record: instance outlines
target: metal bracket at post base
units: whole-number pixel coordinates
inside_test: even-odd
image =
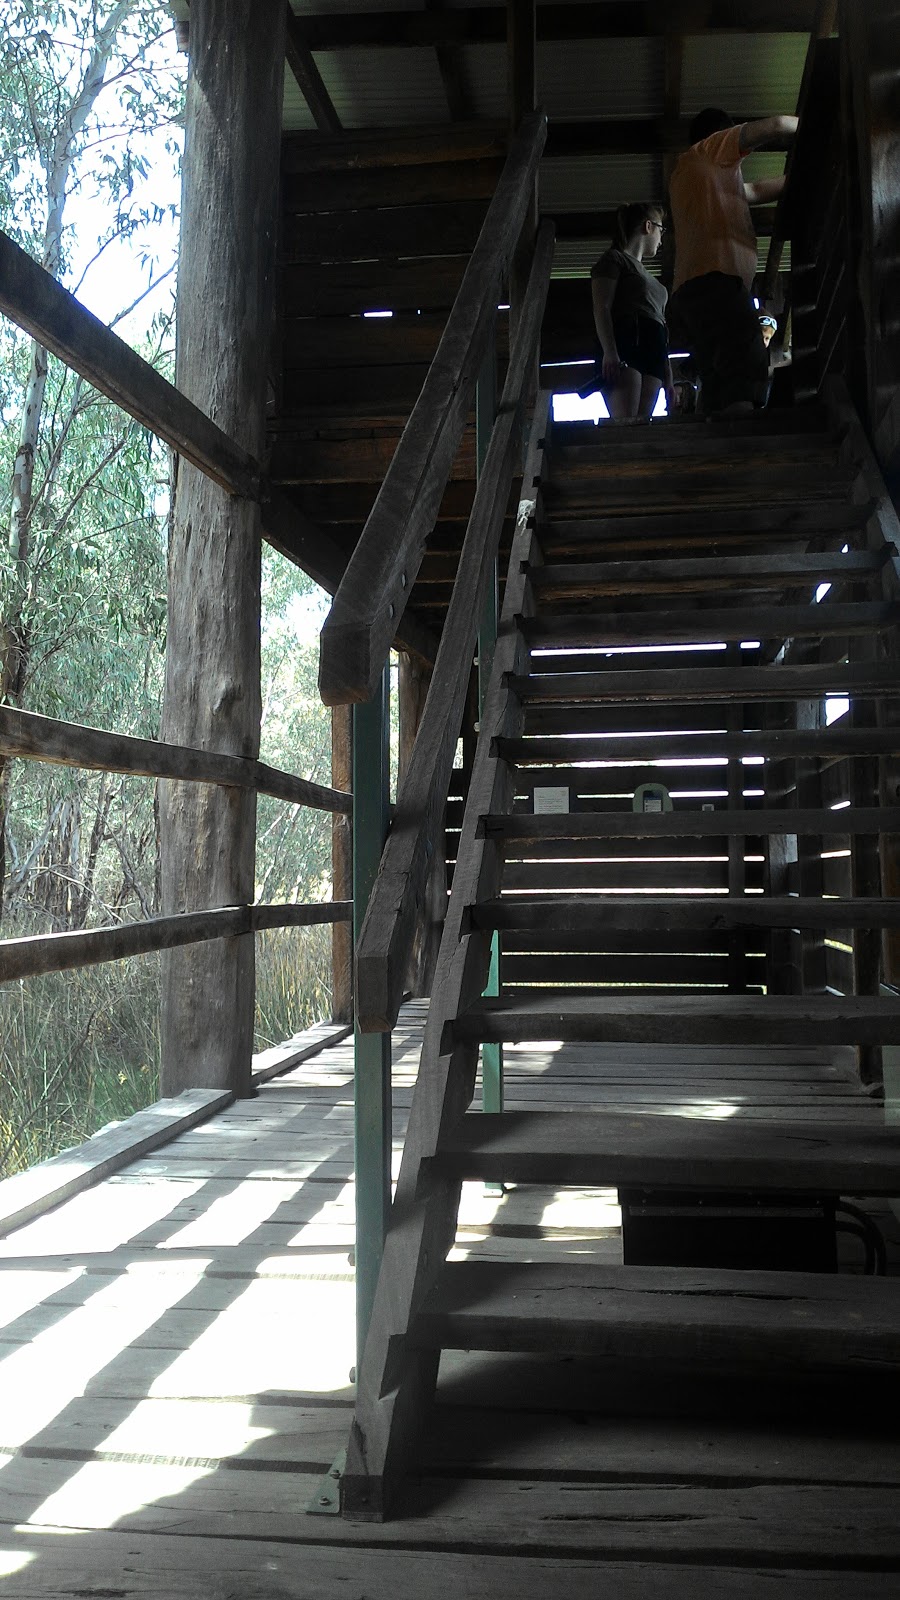
[[[321,1516],[334,1516],[340,1514],[340,1505],[341,1483],[346,1466],[347,1449],[343,1448],[338,1453],[328,1473],[322,1478],[306,1508],[306,1514]]]

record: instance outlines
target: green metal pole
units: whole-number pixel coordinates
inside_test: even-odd
[[[496,339],[493,335],[478,380],[476,394],[476,459],[478,476],[482,473],[496,414],[497,392],[496,357]],[[478,692],[479,716],[483,715],[498,629],[498,571],[495,559],[481,616],[478,637]],[[482,1043],[482,1105],[485,1112],[500,1112],[503,1108],[503,1068],[502,1045],[495,1043]],[[484,996],[497,997],[500,989],[500,966],[499,935],[495,932],[492,938],[490,967]]]
[[[391,1033],[361,1033],[355,1019],[354,1031],[355,1091],[355,1159],[357,1370],[361,1359],[371,1315],[388,1222],[391,1194],[392,1126],[391,1087]],[[387,830],[389,810],[389,675],[387,667],[375,694],[370,702],[353,706],[353,911],[354,947],[358,941],[363,920],[380,861]]]

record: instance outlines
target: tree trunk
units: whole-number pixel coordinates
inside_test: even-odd
[[[266,363],[273,303],[273,262],[281,131],[285,12],[279,0],[195,0],[192,5],[179,295],[177,379],[181,390],[249,451],[258,456],[263,448]],[[254,759],[260,750],[260,512],[257,504],[231,497],[190,465],[180,462],[170,547],[168,643],[162,738]],[[250,1094],[254,1012],[254,943],[251,935],[169,952],[164,959],[161,1094],[170,1096],[190,1087],[226,1087],[238,1094]],[[169,783],[160,785],[163,914],[253,901],[256,796],[232,789]]]

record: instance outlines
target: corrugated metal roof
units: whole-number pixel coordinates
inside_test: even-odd
[[[589,211],[605,209],[638,200],[650,200],[660,197],[659,162],[655,156],[624,155],[562,158],[544,161],[540,170],[540,201],[542,210],[552,213],[556,211]]]
[[[662,108],[662,52],[659,40],[648,38],[541,42],[537,48],[537,97],[550,118],[562,120],[655,116]],[[507,78],[506,47],[501,44],[465,46],[461,52],[473,101],[473,115],[486,118],[502,117],[506,111]]]
[[[808,43],[808,34],[739,34],[717,33],[689,36],[685,42],[682,81],[682,103],[684,114],[690,116],[709,105],[720,106],[739,115],[767,115],[795,111]]]
[[[435,50],[429,48],[405,47],[351,50],[317,52],[314,58],[338,116],[346,129],[441,123],[450,119]],[[296,117],[305,105],[290,74],[286,77],[285,128],[313,127],[312,121],[288,121],[289,114]]]

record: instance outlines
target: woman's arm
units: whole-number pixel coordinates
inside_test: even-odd
[[[623,364],[618,353],[611,315],[618,279],[596,276],[592,280],[592,293],[594,317],[597,334],[603,351],[602,374],[604,381],[612,384],[618,379]]]

